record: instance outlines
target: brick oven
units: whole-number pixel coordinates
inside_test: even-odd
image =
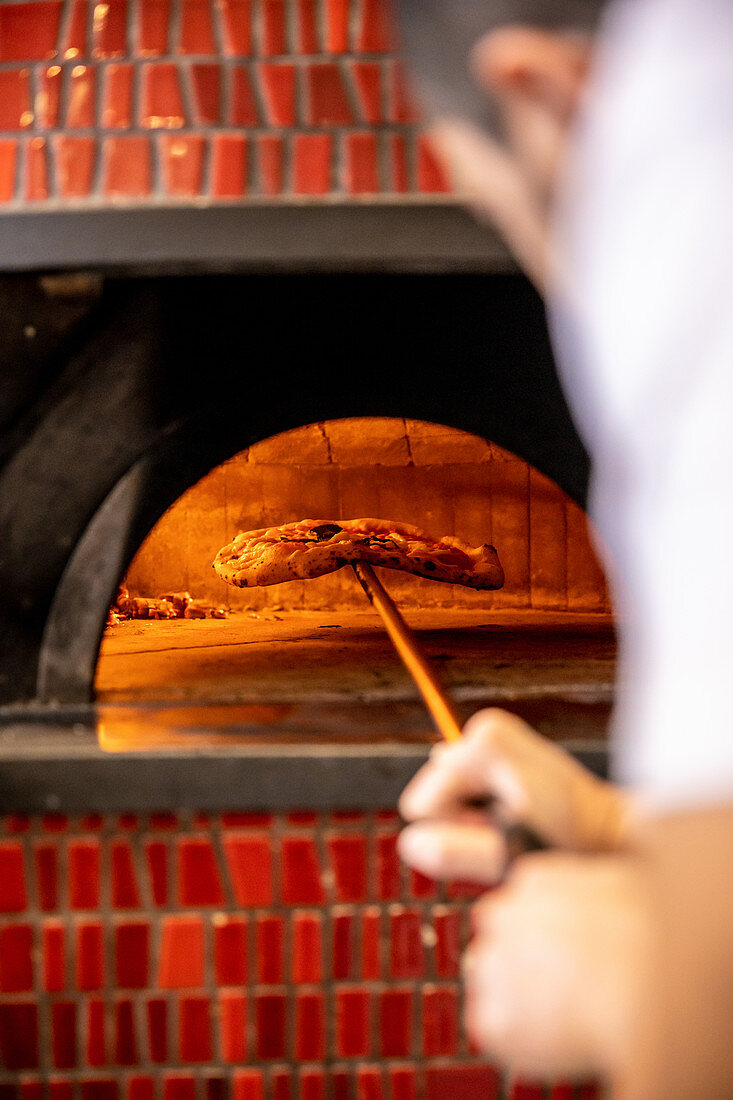
[[[200,722],[201,704],[217,709],[219,725],[272,705],[280,737],[303,721],[306,705],[320,711],[308,721],[333,726],[324,712],[359,698],[370,715],[366,730],[343,729],[341,738],[379,738],[399,730],[401,739],[424,741],[426,720],[420,710],[394,711],[414,699],[415,691],[349,567],[315,579],[242,589],[225,585],[212,569],[213,557],[234,533],[310,516],[337,520],[364,515],[387,516],[478,545],[489,540],[501,548],[506,577],[503,588],[489,593],[382,569],[389,591],[410,617],[466,715],[484,703],[506,700],[553,736],[553,723],[562,721],[563,736],[585,736],[604,719],[598,668],[612,658],[612,622],[604,578],[590,545],[584,513],[560,488],[522,459],[476,435],[408,418],[356,417],[302,426],[254,444],[211,471],[168,509],[137,551],[122,582],[143,617],[119,622],[116,613],[103,638],[95,678],[95,697],[103,719],[103,743],[116,747],[153,736],[150,712],[135,710],[132,722],[125,704],[168,704],[174,727],[155,736],[180,738],[177,721]],[[153,594],[187,592],[195,602],[183,613],[203,616],[182,621],[170,601],[159,607]]]
[[[432,884],[396,861],[396,796],[436,739],[424,709],[351,572],[245,592],[223,586],[210,569],[213,555],[240,530],[296,519],[383,516],[497,547],[508,579],[500,592],[477,592],[384,571],[383,580],[419,635],[464,717],[486,703],[510,706],[599,771],[612,693],[614,646],[611,606],[582,512],[588,466],[555,378],[540,303],[495,238],[462,212],[433,158],[413,107],[383,0],[0,0],[0,745],[0,1100],[590,1100],[593,1084],[510,1080],[475,1054],[462,1031],[459,962],[475,887],[465,883]],[[183,591],[222,617],[107,619],[120,583],[140,602]]]

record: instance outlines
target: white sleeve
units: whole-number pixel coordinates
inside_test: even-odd
[[[636,788],[653,807],[673,808],[733,800],[733,173],[733,5],[713,0],[632,0],[621,7],[605,69],[599,75],[597,116],[589,108],[574,187],[579,209],[565,213],[574,223],[568,244],[578,322],[569,358],[581,352],[589,381],[574,388],[572,361],[568,369],[570,398],[577,387],[580,419],[595,461],[592,510],[616,557],[622,646],[618,705],[615,720],[616,776]]]

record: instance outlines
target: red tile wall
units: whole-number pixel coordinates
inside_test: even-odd
[[[287,200],[294,196],[365,198],[386,194],[396,201],[413,193],[439,196],[450,189],[422,134],[398,56],[385,0],[59,0],[0,1],[0,208],[93,205],[126,202]]]
[[[470,901],[478,891],[465,885],[435,886],[399,865],[395,857],[396,814],[386,810],[375,814],[225,814],[220,817],[156,815],[68,819],[60,815],[0,818],[0,1100],[509,1100],[590,1100],[601,1095],[591,1086],[510,1081],[473,1054],[462,1029],[459,960],[468,931]]]

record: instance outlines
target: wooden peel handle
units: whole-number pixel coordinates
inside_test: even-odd
[[[372,604],[379,614],[396,649],[421,693],[439,731],[448,742],[460,739],[462,735],[460,724],[441,683],[425,657],[417,637],[404,620],[400,612],[368,563],[355,562],[352,567],[361,586]],[[522,853],[543,849],[547,845],[531,830],[519,823],[503,826],[504,836],[507,846],[509,864]],[[492,798],[472,803],[473,807],[491,812]]]
[[[461,728],[458,720],[435,673],[429,664],[414,633],[404,620],[401,614],[369,564],[364,562],[355,562],[352,567],[365,593],[379,614],[395,647],[421,693],[438,729],[446,740],[453,741],[461,738]]]

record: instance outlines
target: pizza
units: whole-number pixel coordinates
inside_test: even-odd
[[[241,533],[218,553],[213,564],[218,575],[226,582],[239,587],[265,586],[292,580],[317,577],[358,561],[403,571],[434,580],[465,585],[477,589],[498,589],[504,584],[504,574],[494,546],[487,544],[474,548],[454,537],[434,538],[412,525],[380,519],[367,518],[333,521],[308,519]]]

